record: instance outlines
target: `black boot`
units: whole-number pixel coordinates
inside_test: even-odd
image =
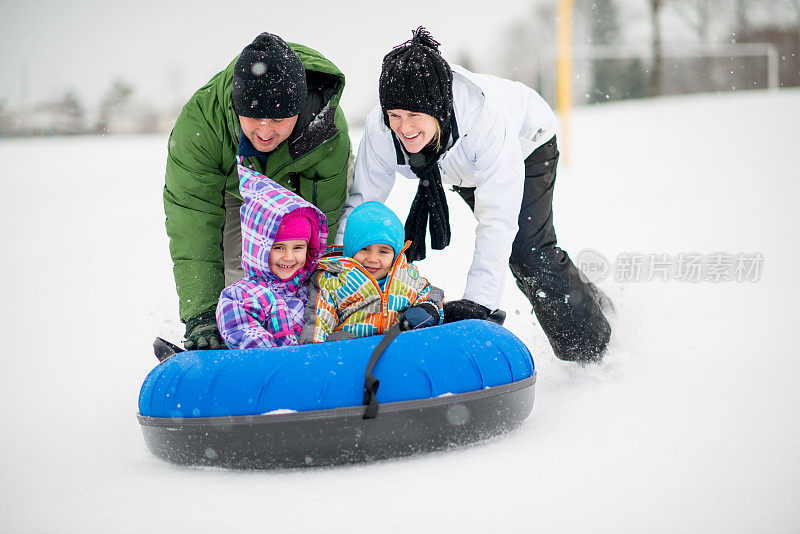
[[[579,271],[564,252],[555,247],[554,254],[536,255],[543,260],[534,265],[512,265],[511,268],[518,285],[530,302],[541,326],[548,338],[555,354],[559,359],[584,363],[596,362],[602,359],[610,338],[611,328],[602,311],[596,295],[602,294],[598,288],[592,288],[581,279]],[[609,298],[605,297],[608,306],[613,307]]]
[[[608,295],[599,288],[591,281],[585,281],[585,285],[587,286],[588,290],[592,297],[599,306],[601,310],[606,316],[615,314],[616,310],[613,302]],[[581,279],[585,280],[585,276]]]

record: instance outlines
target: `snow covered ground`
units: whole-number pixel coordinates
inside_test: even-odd
[[[146,449],[135,415],[140,384],[156,362],[150,345],[157,334],[177,341],[181,336],[161,204],[166,136],[5,140],[0,143],[0,331],[3,349],[0,361],[0,531],[5,532],[423,532],[609,532],[786,533],[800,531],[800,351],[796,342],[800,288],[795,275],[798,263],[800,172],[798,165],[800,90],[788,90],[636,101],[576,110],[572,116],[569,161],[560,168],[554,217],[561,245],[585,265],[610,268],[601,284],[617,304],[611,350],[603,364],[584,368],[555,359],[526,302],[509,280],[502,305],[510,314],[506,325],[531,347],[538,371],[536,406],[526,424],[509,436],[469,448],[371,464],[297,471],[247,472],[177,467],[158,460]],[[421,265],[422,272],[454,298],[462,292],[474,221],[460,198],[449,196],[455,243]],[[403,180],[389,202],[404,217],[414,185]]]

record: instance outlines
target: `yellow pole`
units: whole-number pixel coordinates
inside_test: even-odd
[[[574,0],[558,0],[557,36],[558,46],[556,66],[556,99],[557,107],[561,120],[561,134],[559,140],[559,147],[563,161],[568,162],[569,146],[569,117],[572,101],[572,24]]]

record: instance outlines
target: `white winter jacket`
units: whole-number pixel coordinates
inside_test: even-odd
[[[473,259],[468,275],[464,297],[492,309],[498,308],[502,295],[512,243],[516,235],[524,185],[524,160],[530,153],[553,137],[556,133],[557,121],[553,111],[538,93],[523,84],[484,74],[476,74],[453,64],[454,112],[459,136],[453,145],[439,158],[442,183],[475,188],[475,216],[478,221]],[[355,173],[339,226],[336,243],[341,245],[347,217],[352,209],[366,201],[385,201],[394,186],[396,172],[410,179],[418,179],[407,164],[399,165],[391,133],[384,123],[379,104],[367,115],[364,132],[355,164]]]

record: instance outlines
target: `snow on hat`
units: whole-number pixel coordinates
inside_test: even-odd
[[[347,218],[343,240],[343,252],[345,256],[351,257],[364,247],[375,244],[387,244],[394,249],[394,259],[399,254],[403,247],[405,240],[404,228],[396,214],[382,203],[374,201],[370,201],[361,204],[353,210]]]
[[[235,64],[232,82],[232,101],[235,112],[243,117],[278,119],[298,115],[305,105],[307,97],[306,73],[302,61],[296,52],[278,36],[266,32],[257,36],[253,42],[244,49]]]
[[[453,79],[452,72],[448,63],[441,55],[438,49],[439,43],[435,41],[424,27],[420,26],[412,34],[412,39],[396,47],[384,57],[379,82],[379,97],[384,116],[385,125],[390,126],[386,110],[395,109],[426,113],[436,118],[443,130],[448,128],[453,99],[452,83]]]
[[[284,216],[276,233],[275,242],[281,241],[298,240],[303,240],[310,243],[312,236],[312,223],[306,215],[293,212]]]

